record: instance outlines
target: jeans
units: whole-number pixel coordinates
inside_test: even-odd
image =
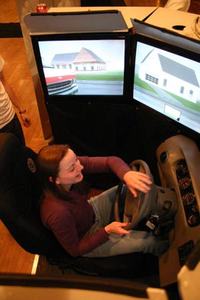
[[[116,234],[109,234],[109,240],[83,256],[88,257],[105,257],[131,253],[138,252],[146,253],[150,253],[158,256],[162,254],[169,246],[168,240],[156,237],[150,232],[134,230],[131,230],[130,234],[121,236]],[[87,233],[87,235],[96,232],[99,228],[104,227],[113,221],[114,213],[114,201],[116,193],[117,187],[113,187],[99,195],[91,198],[88,202],[92,205],[95,213],[95,222],[91,228]]]
[[[17,136],[19,139],[22,145],[25,145],[25,140],[22,128],[19,120],[16,114],[15,114],[13,119],[12,119],[10,123],[7,124],[7,125],[0,129],[0,133],[11,133]]]

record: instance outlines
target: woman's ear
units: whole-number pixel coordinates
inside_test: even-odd
[[[56,178],[55,182],[58,186],[60,184],[60,180],[57,178]]]
[[[56,178],[55,182],[58,186],[60,183],[60,182],[58,178]],[[53,183],[53,179],[51,175],[49,178],[49,180],[52,184]]]

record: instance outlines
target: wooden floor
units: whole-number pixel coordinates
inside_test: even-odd
[[[0,38],[0,53],[6,62],[4,70],[4,74],[14,91],[19,100],[27,111],[31,119],[32,123],[30,128],[23,128],[27,146],[38,152],[41,147],[48,143],[44,139],[40,119],[31,76],[25,50],[24,43],[22,38]],[[1,221],[0,224],[0,273],[19,273],[30,274],[32,269],[34,255],[30,254],[23,250],[14,240]],[[19,20],[15,4],[15,0],[0,0],[0,23],[19,22]]]
[[[6,61],[4,72],[5,75],[15,92],[19,100],[27,111],[31,119],[32,123],[31,127],[27,129],[23,128],[27,146],[38,152],[40,148],[48,143],[44,139],[39,114],[32,81],[30,73],[23,40],[22,38],[0,38],[0,53]],[[34,255],[28,253],[21,248],[14,240],[2,223],[0,221],[0,273],[17,273],[30,274],[31,272],[34,259]],[[16,9],[15,0],[0,0],[0,23],[19,22],[18,14]],[[166,0],[127,0],[127,5],[144,6],[155,6],[159,3],[162,7],[166,2]],[[200,13],[200,9],[199,0],[192,0],[192,4],[189,12]]]

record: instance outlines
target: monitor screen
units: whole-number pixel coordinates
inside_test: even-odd
[[[100,96],[104,95],[109,96],[124,96],[124,87],[126,64],[126,53],[127,43],[125,34],[116,33],[108,34],[100,34],[73,34],[57,35],[33,36],[32,38],[35,55],[39,73],[45,94],[48,96]]]
[[[200,133],[200,59],[199,54],[190,52],[172,45],[157,41],[150,38],[138,37],[135,43],[135,54],[133,67],[134,71],[133,98],[142,104],[150,108],[154,111],[158,112],[173,120],[198,133]]]

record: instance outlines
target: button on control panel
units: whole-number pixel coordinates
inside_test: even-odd
[[[184,207],[186,217],[188,225],[191,226],[196,226],[200,224],[200,215],[199,210],[197,204],[196,198],[193,187],[192,182],[186,161],[183,159],[177,163],[176,170],[176,174],[180,191],[181,195],[182,202]]]

